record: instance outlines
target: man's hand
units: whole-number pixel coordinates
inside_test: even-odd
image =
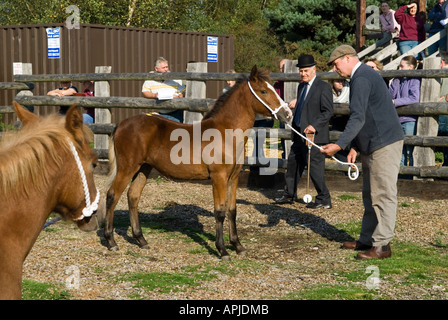
[[[315,128],[311,125],[309,125],[304,129],[304,133],[307,134],[314,134],[316,132]]]
[[[347,154],[347,159],[348,163],[355,163],[357,155],[357,151],[355,149],[351,148],[348,155]],[[353,165],[352,168],[354,168]]]
[[[288,105],[290,109],[294,109],[297,101],[297,99],[294,99],[290,101]]]
[[[325,154],[326,156],[331,157],[336,153],[341,150],[341,147],[339,145],[332,143],[322,146],[321,153]]]

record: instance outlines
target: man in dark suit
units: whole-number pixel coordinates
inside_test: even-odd
[[[395,107],[386,85],[381,76],[371,68],[360,62],[354,49],[347,45],[341,45],[332,52],[328,64],[333,66],[333,70],[343,77],[350,77],[350,116],[344,131],[336,142],[323,146],[322,153],[328,156],[332,156],[341,149],[352,146],[346,160],[351,163],[355,162],[358,150],[361,154],[363,181],[363,196],[364,212],[359,240],[343,242],[343,248],[359,250],[357,259],[387,258],[391,256],[390,242],[394,235],[397,207],[397,183],[404,137]]]
[[[298,87],[297,100],[294,110],[294,115],[292,123],[293,128],[304,134],[314,134],[314,143],[318,144],[327,144],[329,141],[329,123],[330,119],[333,114],[333,102],[331,86],[316,76],[316,63],[312,55],[303,54],[299,56],[297,65],[302,81]],[[285,178],[286,183],[284,193],[282,197],[274,199],[276,203],[292,203],[297,191],[297,186],[304,170],[308,162],[308,153],[309,149],[304,139],[293,132],[292,137],[293,143],[288,158],[287,167]],[[330,193],[325,183],[325,156],[316,148],[312,146],[309,170],[311,179],[317,192],[314,202],[308,204],[307,208],[320,208],[331,209],[331,200]]]

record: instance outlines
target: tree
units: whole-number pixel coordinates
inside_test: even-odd
[[[302,53],[313,54],[318,62],[318,66],[324,68],[326,59],[328,58],[332,50],[340,43],[355,44],[355,30],[356,2],[351,0],[282,0],[280,5],[277,8],[265,10],[266,16],[270,21],[270,25],[283,42],[285,46],[287,53],[296,57]]]

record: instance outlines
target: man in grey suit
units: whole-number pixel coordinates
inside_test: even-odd
[[[314,143],[319,144],[325,144],[329,143],[329,121],[333,114],[333,102],[331,86],[316,76],[316,63],[312,55],[304,54],[298,57],[298,66],[302,81],[298,87],[297,96],[297,101],[294,110],[294,115],[292,125],[294,129],[303,134],[314,134]],[[282,197],[274,199],[276,203],[292,203],[296,194],[299,181],[308,161],[308,147],[305,140],[293,132],[292,137],[293,143],[288,157],[287,168],[285,176],[285,189]],[[316,209],[320,208],[331,209],[331,200],[330,193],[325,182],[325,156],[316,148],[312,146],[310,161],[310,177],[317,192],[314,202],[307,204],[308,208]]]
[[[333,70],[343,77],[350,77],[350,115],[344,131],[337,142],[323,146],[322,153],[328,156],[332,156],[338,151],[347,147],[352,146],[346,160],[351,163],[355,163],[358,151],[361,155],[363,180],[363,197],[364,211],[360,236],[358,240],[343,243],[342,248],[359,250],[357,259],[387,258],[391,256],[390,242],[394,235],[397,207],[397,182],[404,136],[400,124],[397,113],[386,85],[381,76],[371,68],[360,62],[354,49],[347,45],[341,45],[332,52],[328,64],[333,66]]]

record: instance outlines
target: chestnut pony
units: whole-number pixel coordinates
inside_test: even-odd
[[[230,241],[239,255],[246,250],[241,244],[237,234],[236,219],[236,192],[239,173],[244,163],[244,146],[257,115],[272,116],[272,112],[284,118],[291,116],[291,111],[271,86],[268,73],[259,71],[255,65],[251,71],[249,78],[245,76],[237,81],[235,85],[218,99],[212,108],[204,117],[202,121],[191,125],[178,123],[153,114],[149,115],[142,114],[126,119],[119,123],[109,146],[110,175],[106,187],[107,192],[106,205],[106,219],[104,233],[109,249],[116,250],[117,246],[113,236],[113,227],[114,209],[121,195],[131,180],[128,192],[128,204],[133,235],[141,248],[149,248],[142,232],[138,216],[138,202],[152,167],[164,175],[176,179],[211,179],[214,199],[214,214],[216,222],[216,246],[222,259],[229,259],[229,255],[225,248],[223,236],[223,223],[227,214],[230,222]]]
[[[91,131],[83,125],[82,115],[76,106],[72,106],[65,117],[55,115],[45,118],[40,118],[14,102],[15,110],[24,127],[17,133],[7,133],[3,135],[0,144],[0,299],[21,299],[22,272],[23,262],[31,249],[51,212],[57,212],[65,219],[75,221],[81,229],[97,222],[92,215],[92,205],[87,202],[93,201],[98,193],[93,178],[93,167],[96,163],[97,157],[90,147],[88,138],[92,137]],[[83,166],[84,180],[80,177],[79,163]],[[77,155],[78,164],[75,159]]]

